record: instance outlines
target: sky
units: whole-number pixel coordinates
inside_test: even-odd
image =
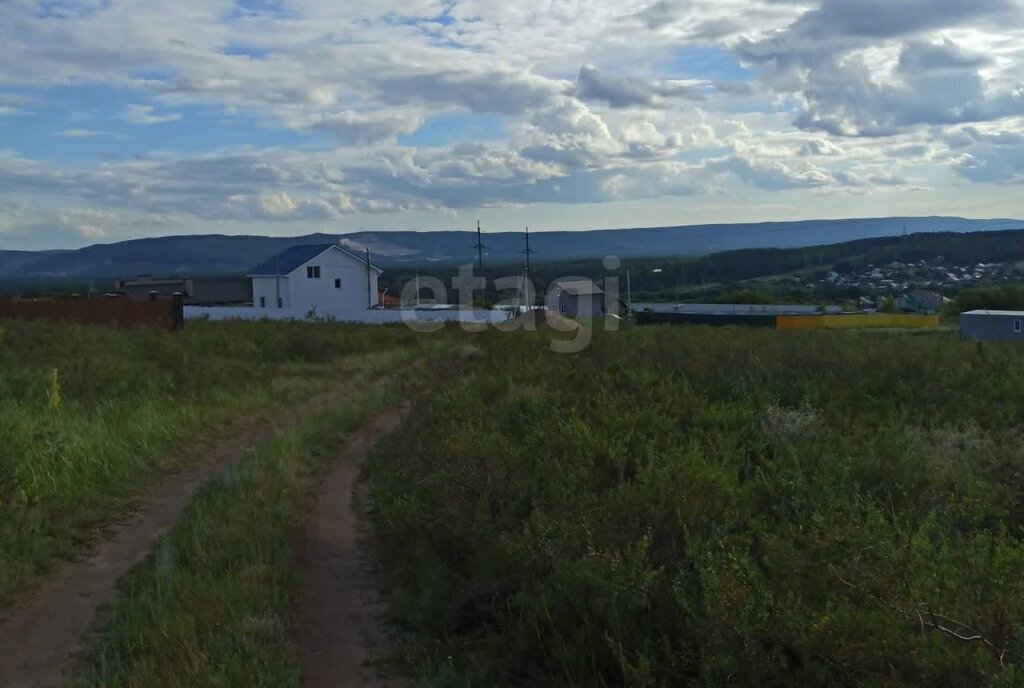
[[[1024,216],[1024,0],[237,0],[1,0],[0,5],[0,249],[68,248],[149,236],[204,233],[297,235],[320,231],[472,229],[479,218],[487,230],[562,230],[892,215]]]

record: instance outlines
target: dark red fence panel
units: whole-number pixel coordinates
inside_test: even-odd
[[[182,302],[180,298],[169,300],[155,300],[147,302],[133,302],[121,297],[101,297],[96,298],[44,299],[0,299],[0,319],[43,319],[53,321],[128,327],[133,326],[153,326],[172,330],[181,329],[184,324]]]

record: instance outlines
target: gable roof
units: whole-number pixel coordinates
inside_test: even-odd
[[[327,251],[331,249],[336,249],[362,263],[366,265],[366,259],[351,251],[337,244],[309,244],[293,246],[255,267],[246,274],[250,277],[259,276],[286,276],[300,266]],[[370,267],[380,273],[382,269],[371,264]]]
[[[602,294],[604,292],[594,282],[588,279],[582,279],[580,280],[559,280],[554,283],[568,294],[575,295]]]

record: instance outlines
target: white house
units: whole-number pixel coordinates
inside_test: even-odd
[[[271,318],[282,311],[295,318],[318,317],[332,317],[343,320],[350,319],[356,320],[368,309],[378,307],[378,277],[383,271],[357,254],[337,244],[295,245],[256,267],[247,275],[252,279],[254,307],[256,311],[265,310]]]

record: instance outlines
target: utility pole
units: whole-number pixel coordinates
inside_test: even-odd
[[[631,317],[633,311],[632,307],[631,290],[631,271],[627,269],[627,317]]]
[[[478,268],[482,274],[483,268],[482,253],[484,246],[482,243],[480,222],[478,219],[477,226],[477,243],[475,247],[478,253]]]
[[[530,228],[526,227],[525,234],[525,239],[526,247],[525,252],[526,258],[526,272],[528,276],[531,269],[531,262],[530,255],[535,252],[531,250],[530,245],[530,240],[529,229]]]
[[[280,252],[275,257],[275,286],[276,290],[275,299],[276,297],[275,307],[279,309],[282,307],[280,284],[280,268],[279,264]]]
[[[371,260],[370,250],[367,246],[366,251],[366,266],[368,297],[368,308],[371,309],[374,307],[374,299],[375,295],[372,293]]]

